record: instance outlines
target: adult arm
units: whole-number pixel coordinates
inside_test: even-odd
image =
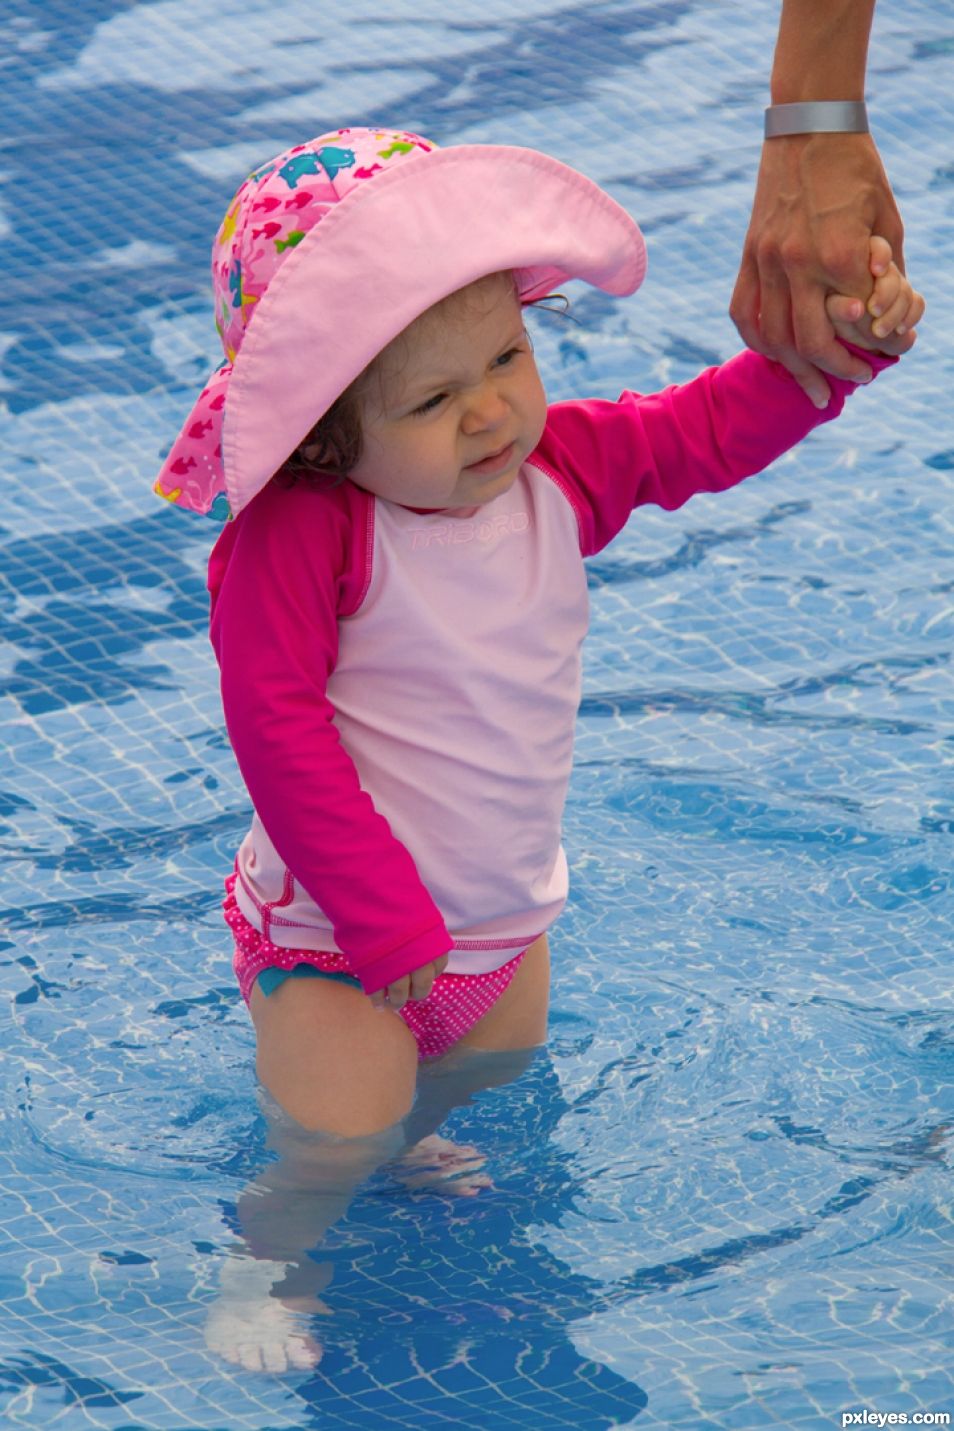
[[[886,238],[903,273],[903,224],[871,134],[817,133],[764,140],[752,213],[729,312],[747,346],[784,364],[818,406],[825,406],[831,391],[825,373],[860,382],[868,376],[867,365],[839,344],[825,310],[825,296],[834,291],[867,300],[873,284],[868,267],[869,239],[873,233]],[[773,105],[812,100],[863,100],[867,53],[876,0],[783,0],[771,81]]]

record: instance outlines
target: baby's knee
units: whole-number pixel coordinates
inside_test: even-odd
[[[257,1098],[268,1123],[266,1146],[278,1158],[259,1173],[254,1184],[257,1192],[302,1189],[334,1193],[352,1188],[404,1151],[407,1144],[407,1119],[403,1118],[380,1130],[355,1136],[310,1129],[289,1115],[261,1084]]]

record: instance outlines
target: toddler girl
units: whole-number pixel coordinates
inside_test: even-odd
[[[442,149],[412,133],[354,127],[296,145],[250,175],[237,191],[212,249],[216,316],[227,359],[203,390],[155,485],[161,496],[202,513],[225,501],[231,514],[210,558],[211,625],[227,728],[255,813],[226,886],[224,911],[235,938],[234,968],[256,1029],[258,1077],[303,1128],[352,1137],[389,1129],[412,1108],[418,1063],[459,1048],[528,1049],[545,1041],[549,966],[547,933],[567,900],[567,865],[559,831],[570,771],[588,611],[584,559],[606,546],[643,502],[676,509],[695,492],[721,490],[760,470],[841,409],[853,384],[832,378],[830,403],[819,412],[786,370],[749,350],[664,393],[547,404],[521,310],[574,277],[618,296],[633,293],[646,273],[644,238],[628,214],[586,177],[535,150],[466,144]],[[829,316],[878,372],[910,347],[924,303],[894,266],[886,242],[872,241],[876,335],[859,299],[829,298]]]

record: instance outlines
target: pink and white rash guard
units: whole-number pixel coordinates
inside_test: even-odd
[[[542,439],[510,490],[481,507],[423,512],[380,499],[351,484],[271,483],[222,531],[210,558],[211,627],[228,733],[254,808],[251,827],[238,852],[236,898],[247,919],[278,946],[341,952],[368,994],[448,952],[448,973],[480,973],[500,967],[552,925],[565,905],[569,883],[561,829],[581,687],[581,647],[589,623],[585,558],[604,549],[642,503],[675,510],[696,492],[722,490],[759,471],[840,410],[853,384],[829,377],[833,400],[819,412],[784,368],[747,350],[690,382],[647,397],[625,391],[618,401],[586,400],[553,404]],[[896,361],[856,350],[876,371]]]

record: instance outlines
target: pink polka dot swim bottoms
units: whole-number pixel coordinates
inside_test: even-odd
[[[509,985],[525,954],[525,949],[498,970],[474,975],[441,974],[436,978],[429,995],[423,1000],[410,1000],[398,1011],[417,1042],[419,1060],[441,1057],[489,1011]],[[266,995],[272,993],[286,978],[307,976],[328,978],[348,982],[361,989],[360,981],[349,973],[346,958],[338,952],[288,948],[275,945],[247,921],[235,899],[234,890],[237,877],[234,871],[225,879],[226,897],[221,908],[235,940],[233,966],[244,1001],[248,1005],[255,980]]]

